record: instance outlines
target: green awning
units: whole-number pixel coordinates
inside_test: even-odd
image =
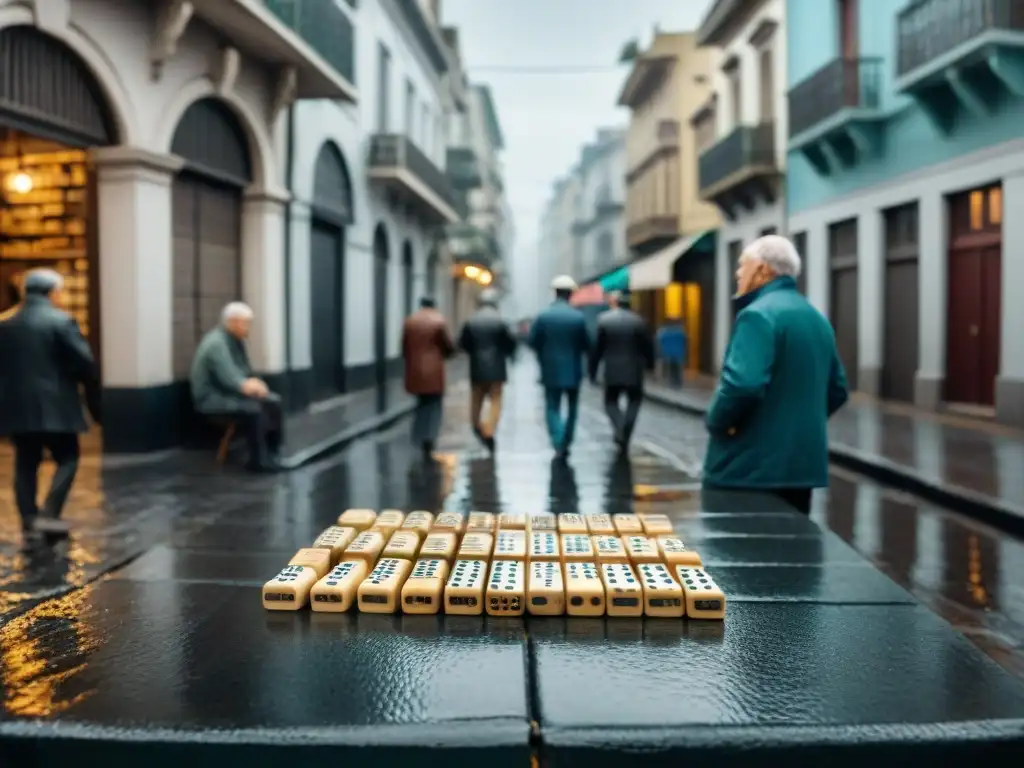
[[[684,236],[656,253],[636,261],[628,266],[629,278],[629,286],[631,290],[654,290],[666,288],[672,281],[673,269],[677,261],[691,251],[704,252],[714,251],[715,245],[715,230],[708,230],[689,237]]]

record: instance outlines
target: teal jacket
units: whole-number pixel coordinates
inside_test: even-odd
[[[591,345],[590,335],[584,314],[564,300],[557,300],[535,318],[532,324],[528,344],[535,352],[540,365],[542,386],[552,389],[579,389],[584,375],[584,359],[589,356]]]
[[[738,311],[718,385],[705,419],[710,438],[704,464],[703,483],[710,487],[758,489],[827,487],[828,483],[828,418],[848,400],[846,376],[836,348],[834,333],[827,319],[800,294],[792,277],[781,277],[736,300]]]
[[[207,333],[201,341],[195,354],[191,371],[190,382],[191,393],[196,410],[204,414],[233,414],[245,409],[249,401],[241,392],[242,383],[253,374],[244,344],[222,327],[217,327]]]

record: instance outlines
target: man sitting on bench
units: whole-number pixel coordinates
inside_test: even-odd
[[[191,393],[197,411],[204,415],[228,420],[244,430],[249,449],[248,470],[259,472],[277,471],[280,467],[279,452],[282,441],[282,411],[280,397],[270,391],[265,382],[253,376],[244,342],[249,333],[254,314],[249,305],[234,301],[223,308],[221,324],[206,334],[196,352],[191,371]]]

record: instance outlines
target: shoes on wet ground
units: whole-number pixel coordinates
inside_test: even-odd
[[[67,522],[56,518],[40,516],[33,523],[32,528],[34,532],[48,538],[63,538],[68,536],[70,532],[70,527]]]

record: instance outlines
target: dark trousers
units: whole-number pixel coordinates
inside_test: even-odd
[[[236,417],[238,423],[245,435],[249,452],[249,460],[251,464],[259,464],[278,457],[283,441],[283,421],[281,398],[273,393],[265,399],[250,398]]]
[[[639,387],[607,386],[604,391],[604,402],[606,412],[614,430],[616,441],[624,445],[629,442],[635,426],[643,398],[643,390]],[[624,410],[620,407],[623,396],[626,400],[626,406]]]
[[[771,494],[779,498],[787,504],[803,514],[809,515],[811,511],[812,497],[812,489],[808,488],[783,488],[771,490]]]
[[[15,495],[23,527],[28,530],[39,515],[55,519],[59,518],[71,489],[77,472],[79,461],[79,442],[77,433],[25,433],[12,437],[15,453]],[[38,472],[44,456],[44,451],[48,452],[57,466],[51,485],[42,509],[38,509]]]
[[[417,446],[428,450],[432,448],[437,439],[441,425],[443,413],[442,394],[434,395],[418,395],[412,423],[412,442]]]
[[[547,428],[552,446],[556,451],[566,452],[573,442],[579,407],[579,388],[545,388],[545,412]],[[566,402],[567,410],[565,418],[562,417],[562,404],[563,398]]]
[[[678,388],[682,386],[683,382],[683,364],[681,360],[665,360],[664,363],[665,372],[669,386]]]

